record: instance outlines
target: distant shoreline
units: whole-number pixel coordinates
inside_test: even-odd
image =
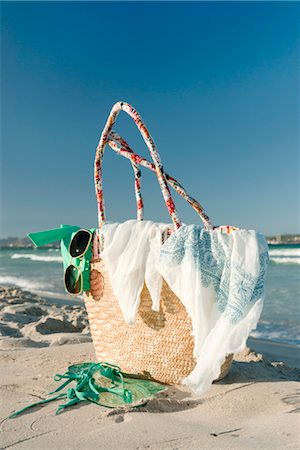
[[[17,249],[21,248],[36,249],[36,248],[32,243],[27,237],[23,238],[11,237],[0,239],[0,249]],[[279,246],[280,245],[300,245],[300,234],[283,234],[285,235],[270,236],[266,238],[269,245]],[[47,246],[39,247],[42,249],[60,249],[60,243],[56,242],[56,243],[45,245]]]

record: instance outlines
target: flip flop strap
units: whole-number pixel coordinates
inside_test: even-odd
[[[55,400],[65,398],[70,400],[67,403],[60,405],[56,411],[57,414],[66,408],[82,401],[90,401],[94,403],[98,402],[101,396],[101,393],[108,392],[122,398],[125,403],[132,403],[132,392],[124,387],[124,378],[119,367],[106,363],[92,363],[76,373],[69,370],[62,374],[57,374],[53,377],[55,381],[66,379],[58,388],[48,394],[51,395],[61,391],[70,383],[75,380],[77,386],[67,389],[67,392],[63,392],[50,398],[44,399],[38,402],[28,405],[23,408],[12,413],[8,418],[12,418],[16,417],[25,411],[36,406],[45,404]],[[110,388],[95,384],[93,376],[98,370],[102,376],[110,379],[115,385]],[[89,389],[86,389],[88,385]]]

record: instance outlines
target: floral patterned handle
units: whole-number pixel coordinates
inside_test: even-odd
[[[125,153],[123,154],[117,150],[115,150],[117,154],[127,157],[130,161],[134,172],[135,180],[135,191],[137,211],[137,220],[143,220],[144,214],[144,209],[143,200],[141,192],[141,171],[139,167],[138,161],[138,155],[134,154],[126,141],[114,131],[111,131],[110,135],[108,139],[108,144],[112,149],[111,142],[111,137],[116,135],[115,140],[116,138],[124,150]],[[152,164],[155,172],[155,167],[153,163],[149,163]],[[131,154],[131,157],[128,157],[127,154]],[[134,158],[133,155],[135,155],[137,158]]]
[[[125,140],[114,131],[112,131],[108,139],[108,145],[118,154],[130,160],[132,164],[135,174],[136,199],[137,201],[137,219],[142,221],[143,215],[143,201],[140,189],[140,171],[136,172],[136,164],[141,165],[155,172],[155,167],[153,163],[149,162],[148,160],[133,152],[133,151]],[[202,220],[206,229],[213,229],[213,225],[211,224],[210,220],[200,203],[188,194],[182,185],[174,178],[165,172],[164,174],[169,185],[190,204],[200,217]]]
[[[170,215],[176,229],[178,229],[181,225],[167,182],[167,178],[164,172],[161,160],[153,140],[147,128],[143,122],[138,112],[130,105],[124,102],[118,102],[113,107],[111,111],[101,135],[96,151],[94,167],[95,186],[98,208],[98,215],[99,229],[105,220],[105,212],[102,181],[102,162],[105,146],[112,140],[111,135],[116,137],[116,133],[111,130],[121,110],[127,113],[133,119],[139,130],[148,148],[153,161],[153,165],[150,170],[155,170],[164,199]],[[187,195],[182,187],[174,178],[168,176],[169,182],[183,197],[186,194],[186,200],[193,205],[201,217],[207,229],[212,229],[208,216],[204,213],[202,208],[199,203]],[[138,164],[147,165],[141,161],[147,161],[136,154],[136,159],[131,158],[131,160],[135,174],[136,187],[136,197],[138,202],[140,199],[140,210],[143,207],[140,193],[139,174]],[[131,150],[126,142],[120,138],[123,150],[130,152]]]

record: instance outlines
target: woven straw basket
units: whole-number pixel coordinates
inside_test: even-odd
[[[179,298],[172,292],[166,282],[163,283],[159,311],[153,311],[151,297],[145,285],[143,289],[138,313],[134,325],[126,325],[117,300],[114,295],[106,268],[100,257],[102,244],[97,238],[100,234],[95,234],[92,268],[91,291],[84,294],[96,356],[99,361],[108,361],[121,367],[124,372],[168,384],[177,384],[195,368],[196,361],[193,355],[194,339],[191,335],[191,320]],[[202,219],[206,229],[213,229],[210,221],[200,204],[186,193],[183,187],[173,178],[164,172],[160,159],[152,138],[136,110],[126,103],[120,102],[113,107],[103,131],[97,149],[95,163],[95,184],[98,204],[99,220],[99,230],[105,220],[102,186],[102,160],[104,149],[107,144],[119,154],[130,159],[135,176],[135,190],[137,202],[137,219],[142,220],[143,216],[143,203],[140,190],[140,165],[155,171],[169,212],[175,229],[181,226],[168,185],[172,187],[195,209]],[[134,153],[125,140],[112,130],[118,114],[122,110],[127,112],[138,126],[153,159],[152,163]],[[222,365],[218,379],[224,378],[230,369],[233,355],[228,355]]]

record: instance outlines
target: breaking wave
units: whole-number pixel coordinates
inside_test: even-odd
[[[20,254],[16,253],[11,256],[11,259],[18,259],[25,258],[35,261],[54,262],[62,262],[63,260],[61,256],[48,256],[44,255],[28,254]]]
[[[8,276],[0,276],[0,284],[3,285],[9,285],[32,291],[43,290],[45,287],[45,283],[34,281],[32,279],[28,279],[20,277]],[[46,286],[49,287],[49,281]]]

